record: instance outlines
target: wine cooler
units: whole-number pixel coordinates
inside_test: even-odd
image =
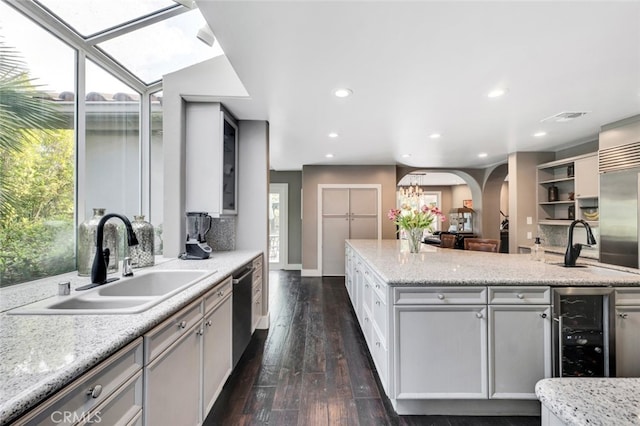
[[[614,292],[612,288],[576,287],[553,289],[553,377],[615,377],[615,328]]]

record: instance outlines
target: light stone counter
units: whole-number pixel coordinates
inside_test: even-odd
[[[0,289],[0,425],[7,424],[27,411],[121,348],[164,320],[220,282],[234,271],[260,254],[259,251],[214,252],[208,260],[168,260],[145,270],[156,269],[216,270],[216,273],[150,309],[139,314],[121,315],[8,315],[7,310],[56,295],[58,281],[71,281],[72,289],[90,282],[89,277],[78,277],[76,272]]]
[[[640,425],[640,379],[634,378],[553,378],[540,380],[536,385],[536,395],[548,410],[566,425],[577,426],[590,425],[599,426],[617,426]]]
[[[515,254],[491,253],[441,248],[423,244],[419,253],[409,253],[407,240],[348,240],[347,242],[385,282],[392,286],[441,285],[539,285],[562,286],[640,286],[640,273],[638,269],[625,268],[602,264],[588,259],[578,258],[578,264],[590,265],[583,268],[566,268],[560,265],[563,257],[549,254],[546,262],[533,262],[528,254]]]

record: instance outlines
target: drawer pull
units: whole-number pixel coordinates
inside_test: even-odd
[[[521,293],[519,293],[515,296],[519,299],[524,299],[524,295]]]
[[[369,319],[368,317],[367,317],[365,317],[365,321],[367,321],[368,323]]]
[[[187,324],[187,322],[185,321],[181,321],[178,326],[178,327],[182,329],[186,328]]]
[[[480,312],[478,312],[475,314],[478,319],[482,319],[483,318],[483,314]]]
[[[220,291],[219,290],[217,294],[219,297],[223,297],[224,296],[224,292],[221,290]]]
[[[439,300],[444,300],[445,298],[446,297],[442,294],[438,294],[437,297]]]
[[[99,385],[96,385],[92,388],[87,391],[87,395],[91,396],[91,398],[95,399],[99,397],[102,391],[102,386],[98,384]]]
[[[381,345],[381,343],[379,342],[377,342],[375,343],[377,347],[380,347]]]
[[[213,326],[212,325],[212,321],[211,320],[207,320],[209,321],[206,321],[205,325],[209,327]]]
[[[202,336],[204,334],[204,330],[201,328],[199,329],[198,329],[196,333],[197,335]]]
[[[380,285],[378,284],[376,284],[376,288],[379,289],[380,289]]]
[[[626,319],[628,318],[628,314],[626,313],[619,313],[618,316],[622,319]]]
[[[547,314],[545,313],[541,313],[540,316],[541,318],[545,319],[547,318]]]
[[[375,303],[378,307],[379,305],[380,307],[381,303],[380,301],[376,301]]]

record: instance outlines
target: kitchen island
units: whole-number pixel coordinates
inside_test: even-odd
[[[540,415],[540,406],[535,393],[535,384],[541,379],[551,377],[551,288],[559,286],[587,287],[608,286],[625,290],[640,285],[638,270],[612,267],[581,259],[589,267],[563,268],[560,257],[550,255],[547,262],[533,262],[528,255],[477,252],[447,249],[424,245],[419,253],[410,254],[404,240],[348,240],[346,246],[346,286],[385,392],[398,414]]]
[[[211,275],[144,312],[125,315],[15,315],[8,314],[12,309],[51,297],[66,297],[56,296],[58,281],[70,281],[72,290],[90,282],[89,277],[79,277],[76,272],[0,289],[0,393],[0,425],[9,424],[41,402],[63,389],[85,373],[135,341],[182,309],[189,306],[223,281],[228,280],[233,271],[261,255],[259,251],[242,250],[214,253],[208,260],[189,260],[167,259],[150,268],[136,269],[134,275],[149,270],[195,270],[212,271]]]

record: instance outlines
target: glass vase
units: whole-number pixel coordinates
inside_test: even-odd
[[[79,276],[90,276],[96,250],[96,241],[97,227],[101,219],[105,214],[105,208],[93,208],[93,216],[79,225],[78,232],[78,238],[77,267]],[[118,230],[115,224],[107,222],[104,227],[103,242],[103,249],[108,247],[110,251],[109,262],[107,269],[107,273],[114,273],[118,271]]]
[[[154,265],[154,243],[155,235],[153,225],[146,221],[144,215],[136,215],[132,223],[132,227],[138,241],[137,245],[129,247],[131,263],[134,268],[138,268],[152,266]]]
[[[407,229],[405,233],[409,244],[409,249],[410,253],[418,253],[420,250],[423,237],[423,228],[411,228]]]

